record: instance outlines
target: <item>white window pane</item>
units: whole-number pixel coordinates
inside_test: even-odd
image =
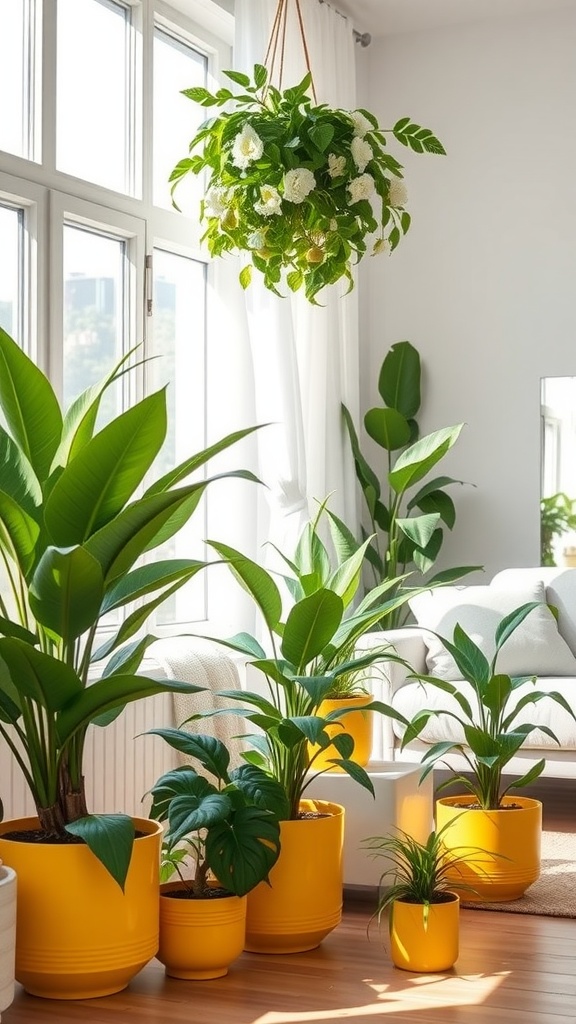
[[[154,322],[151,354],[158,356],[149,363],[150,385],[153,391],[167,384],[167,397],[169,430],[165,445],[154,467],[154,475],[159,475],[205,446],[204,419],[205,265],[199,262],[157,248],[154,252]],[[191,621],[206,618],[204,573],[200,574],[159,608],[158,618],[159,623]],[[204,558],[205,518],[202,505],[178,535],[154,552],[154,559],[177,557]]]
[[[153,203],[164,208],[172,208],[169,181],[170,173],[176,164],[188,154],[188,145],[202,121],[206,118],[208,111],[181,94],[181,90],[193,87],[206,85],[207,61],[206,57],[162,30],[156,28],[154,36],[154,92]],[[178,186],[177,201],[180,208],[188,214],[199,215],[199,207],[202,191],[202,176],[189,175]]]
[[[16,340],[21,341],[22,285],[22,274],[21,244],[23,225],[23,211],[0,204],[0,325]]]
[[[120,192],[129,192],[131,127],[129,114],[130,104],[130,17],[127,8],[110,0],[57,0],[57,168],[62,171]]]
[[[32,137],[34,82],[38,70],[32,65],[31,55],[34,51],[35,30],[34,5],[33,0],[4,0],[0,6],[0,149],[27,158],[33,158],[33,141]]]
[[[65,408],[85,389],[105,376],[120,359],[124,351],[126,242],[68,224],[64,228],[64,309],[63,394]],[[99,425],[121,412],[121,388],[114,386],[104,394]]]

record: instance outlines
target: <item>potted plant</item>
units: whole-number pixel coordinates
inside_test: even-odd
[[[381,467],[375,469],[363,454],[351,414],[346,406],[342,407],[358,480],[369,519],[371,536],[366,552],[366,561],[375,583],[396,577],[415,568],[423,575],[429,573],[437,560],[444,538],[444,528],[452,530],[456,517],[455,505],[446,488],[462,482],[447,476],[426,478],[457,442],[463,424],[451,426],[421,437],[416,416],[421,404],[421,363],[419,353],[409,341],[400,341],[393,345],[383,360],[378,377],[378,390],[383,403],[368,410],[363,419],[366,432],[379,449],[384,463],[384,481]],[[403,625],[408,608],[400,606],[389,615],[386,625],[390,629]],[[454,569],[454,577],[460,577],[481,567],[465,566]],[[428,582],[433,587],[435,580],[433,576]]]
[[[459,895],[452,890],[453,873],[465,859],[465,855],[447,849],[444,836],[450,824],[437,831],[432,831],[424,843],[420,843],[402,829],[396,828],[394,834],[367,838],[361,844],[372,856],[384,858],[388,864],[381,877],[380,884],[383,888],[378,904],[376,913],[379,923],[386,910],[388,914],[391,959],[396,967],[415,972],[436,972],[451,969],[459,956]]]
[[[414,673],[415,678],[447,695],[445,708],[433,710],[424,708],[415,715],[402,740],[403,746],[419,735],[432,715],[446,715],[458,723],[461,738],[434,743],[424,754],[422,779],[439,763],[450,769],[451,776],[439,786],[440,790],[456,781],[464,788],[466,794],[439,798],[436,807],[436,825],[441,832],[450,821],[454,825],[444,836],[444,842],[453,849],[481,849],[489,852],[449,873],[453,884],[460,878],[474,889],[473,900],[505,901],[517,898],[539,877],[542,805],[538,800],[510,794],[532,783],[544,771],[545,759],[541,759],[519,778],[504,779],[507,766],[533,730],[537,727],[558,742],[550,727],[523,720],[524,709],[543,700],[554,701],[576,719],[574,713],[560,692],[537,690],[535,677],[513,677],[496,671],[499,651],[533,609],[539,607],[539,602],[528,602],[502,618],[495,632],[494,654],[490,660],[458,623],[455,627],[452,641],[435,633],[454,660],[464,681],[455,683],[433,676]],[[468,775],[450,768],[444,761],[446,755],[455,751],[465,759]]]
[[[268,634],[268,651],[256,637],[243,633],[219,642],[245,656],[250,670],[262,684],[261,690],[225,691],[219,695],[234,701],[234,706],[204,714],[239,713],[255,726],[256,732],[249,738],[252,748],[242,756],[281,784],[287,799],[287,815],[281,823],[281,856],[270,874],[270,887],[262,883],[248,894],[247,949],[258,952],[296,952],[314,948],[340,922],[342,906],[342,868],[343,808],[330,802],[305,800],[306,788],[327,766],[317,766],[323,751],[332,746],[330,761],[373,794],[373,787],[367,772],[353,759],[354,741],[341,725],[351,706],[345,699],[336,709],[322,714],[322,702],[341,676],[362,671],[383,656],[382,644],[360,653],[355,646],[367,630],[416,591],[405,591],[387,599],[387,591],[398,581],[386,581],[371,592],[353,609],[349,608],[350,594],[355,590],[362,564],[363,545],[349,554],[345,543],[337,548],[340,553],[336,568],[323,558],[315,520],[307,531],[306,547],[312,546],[318,560],[316,568],[284,559],[294,570],[285,578],[290,596],[288,613],[283,613],[283,597],[274,575],[238,551],[218,542],[209,542],[256,603]],[[365,710],[386,714],[407,725],[406,718],[381,701],[370,701]],[[386,651],[384,657],[400,660]]]
[[[15,958],[16,926],[16,904],[17,882],[16,875],[13,869],[4,865],[0,862],[0,1018],[3,1011],[9,1007],[14,996]]]
[[[541,565],[546,566],[552,566],[556,565],[554,550],[554,538],[559,537],[568,532],[576,530],[576,502],[563,492],[561,492],[541,498],[541,513],[540,517],[541,529]]]
[[[190,734],[178,729],[157,729],[150,732],[162,737],[174,748],[199,762],[204,770],[202,775],[191,765],[178,768],[163,775],[152,788],[151,816],[168,823],[164,838],[160,896],[160,932],[158,958],[165,966],[167,975],[178,978],[204,980],[223,976],[244,947],[246,920],[246,894],[261,881],[266,881],[280,851],[279,819],[286,811],[284,791],[280,785],[257,767],[246,764],[229,772],[229,752],[222,742],[210,736]],[[187,878],[182,865],[191,858],[193,862],[193,878]],[[175,871],[180,880],[169,881]]]
[[[303,289],[311,303],[322,288],[344,277],[353,288],[352,267],[367,254],[394,250],[410,225],[401,163],[386,148],[386,135],[417,152],[444,154],[444,149],[432,132],[402,117],[390,131],[382,129],[370,111],[333,109],[315,103],[308,91],[313,87],[310,73],[297,85],[281,92],[270,83],[267,68],[257,63],[252,78],[236,70],[223,73],[243,90],[237,95],[225,87],[212,94],[202,86],[183,90],[184,95],[206,107],[230,107],[205,122],[191,141],[188,155],[171,171],[172,193],[182,178],[208,170],[207,190],[201,205],[201,217],[206,223],[205,239],[212,257],[235,251],[246,254],[249,260],[240,271],[241,286],[248,287],[254,266],[263,276],[264,285],[277,294],[283,273],[289,290]],[[372,207],[372,199],[377,198],[378,212]]]
[[[167,690],[193,692],[199,688],[173,680],[159,681],[136,673],[153,636],[139,634],[150,612],[207,564],[193,559],[163,559],[140,566],[140,557],[174,535],[193,513],[211,480],[186,481],[191,473],[247,432],[232,435],[188,459],[146,486],[143,482],[166,437],[166,410],[164,389],[146,397],[96,431],[95,423],[103,394],[128,370],[129,355],[102,381],[85,391],[64,414],[48,380],[6,333],[0,329],[0,442],[3,464],[0,498],[0,550],[8,586],[0,602],[0,737],[8,744],[33,796],[38,818],[4,822],[0,827],[0,857],[17,872],[19,884],[16,977],[31,993],[60,998],[80,998],[117,991],[155,954],[158,941],[156,864],[159,854],[161,829],[157,822],[120,815],[92,815],[86,805],[82,762],[86,731],[94,724],[104,726],[130,701]],[[97,630],[103,617],[115,609],[127,614],[103,643]]]

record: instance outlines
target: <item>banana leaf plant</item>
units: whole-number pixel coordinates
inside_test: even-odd
[[[205,735],[191,735],[180,729],[153,729],[148,733],[161,736],[170,746],[198,762],[205,771],[202,775],[191,765],[181,766],[162,775],[152,788],[151,816],[167,824],[163,845],[161,880],[166,882],[175,871],[180,877],[190,898],[203,898],[210,894],[209,871],[227,892],[243,896],[260,882],[266,880],[280,853],[280,820],[286,816],[286,797],[280,784],[255,766],[244,764],[229,772],[230,755],[225,745],[218,739]],[[191,880],[183,872],[183,865],[194,861],[194,872]]]
[[[206,490],[217,477],[188,481],[189,476],[250,431],[242,430],[193,455],[148,485],[144,481],[165,439],[167,427],[165,390],[150,394],[96,432],[96,421],[103,394],[130,369],[130,353],[99,383],[87,389],[64,414],[49,381],[6,332],[0,329],[0,550],[3,578],[0,593],[0,735],[13,753],[33,797],[42,831],[49,837],[80,836],[123,887],[134,839],[134,822],[126,815],[93,815],[88,812],[82,766],[86,733],[93,722],[105,727],[129,702],[164,691],[195,692],[199,687],[173,680],[159,681],[136,673],[154,635],[140,633],[150,613],[206,566],[207,562],[190,559],[163,559],[139,565],[140,558],[174,536],[193,514]],[[111,638],[100,644],[98,630],[103,617],[114,611],[125,614]],[[220,474],[255,479],[248,471]],[[99,663],[104,663],[95,681],[88,683]]]
[[[444,530],[453,528],[456,517],[455,504],[445,488],[462,482],[446,476],[427,477],[458,440],[463,425],[459,424],[438,430],[421,438],[415,417],[421,405],[421,365],[419,353],[409,341],[401,341],[391,347],[381,366],[377,383],[382,405],[369,409],[364,416],[364,425],[367,433],[383,452],[384,466],[376,471],[362,452],[352,416],[346,406],[342,407],[358,479],[369,519],[370,540],[365,552],[375,583],[416,568],[422,575],[429,573],[438,558],[444,539]],[[400,626],[406,617],[406,609],[400,606],[388,618],[388,627]],[[480,567],[465,566],[453,569],[455,580]],[[435,578],[429,576],[428,583],[433,583]],[[417,485],[416,493],[408,494]]]
[[[339,722],[352,707],[345,699],[339,708],[326,714],[319,713],[322,701],[337,687],[339,678],[362,673],[380,658],[403,662],[385,642],[365,652],[356,648],[360,638],[418,591],[400,589],[401,579],[385,580],[366,595],[355,607],[352,603],[360,581],[366,543],[359,546],[337,517],[329,516],[336,557],[331,559],[319,535],[319,517],[305,527],[293,559],[282,556],[293,574],[277,577],[287,585],[289,612],[283,614],[284,596],[273,574],[238,551],[220,542],[209,542],[256,604],[268,635],[267,651],[255,636],[245,633],[216,641],[244,655],[265,680],[264,693],[249,691],[224,691],[220,694],[235,703],[232,707],[190,716],[194,719],[233,712],[246,718],[259,730],[249,736],[251,749],[243,753],[247,762],[258,767],[281,783],[288,800],[288,819],[298,818],[301,797],[312,780],[328,768],[314,771],[314,762],[331,744],[334,748],[334,757],[327,758],[372,793],[374,788],[366,771],[351,759],[355,742],[346,731],[330,737],[325,727]],[[385,703],[374,700],[363,708],[389,716],[407,726],[406,718]],[[319,747],[311,756],[309,744]]]
[[[455,781],[472,794],[479,807],[486,810],[498,810],[506,793],[527,786],[540,776],[545,766],[545,758],[540,759],[521,777],[510,779],[506,785],[503,778],[507,766],[535,729],[542,731],[555,742],[560,742],[548,726],[519,720],[523,710],[544,700],[558,704],[576,721],[576,715],[562,694],[557,691],[537,689],[537,677],[512,677],[497,671],[498,653],[504,644],[529,614],[539,606],[539,602],[529,602],[512,611],[501,620],[495,631],[495,651],[491,661],[458,623],[455,627],[452,640],[436,634],[453,658],[468,686],[425,674],[413,674],[411,678],[420,679],[425,685],[422,695],[422,705],[426,704],[426,687],[435,688],[449,695],[449,707],[432,710],[422,707],[414,716],[402,739],[402,748],[421,734],[430,718],[447,716],[458,723],[463,738],[433,743],[422,758],[423,770],[422,781],[437,764],[450,770],[450,777],[438,786],[439,791]],[[459,753],[467,764],[467,776],[452,768],[443,760],[451,752]]]

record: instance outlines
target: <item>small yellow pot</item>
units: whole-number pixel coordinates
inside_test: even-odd
[[[470,849],[470,859],[459,864],[448,877],[461,898],[467,901],[505,902],[519,898],[540,875],[540,856],[542,821],[542,805],[540,801],[515,795],[504,797],[503,804],[511,809],[486,810],[465,808],[472,798],[463,795],[438,799],[436,805],[436,823],[438,831],[450,823],[444,835],[444,846],[459,855]],[[472,886],[477,893],[471,893],[457,888],[457,882]]]
[[[354,696],[336,699],[327,699],[321,702],[317,713],[321,717],[342,707],[349,706],[355,708],[340,719],[338,724],[326,726],[326,731],[331,737],[340,733],[348,733],[354,740],[354,748],[351,760],[363,767],[367,765],[371,757],[373,737],[373,711],[362,710],[375,699],[371,694],[361,694]],[[340,756],[335,748],[330,746],[319,754],[312,767],[312,771],[323,770],[342,772],[340,768],[329,763],[330,758]],[[309,746],[309,757],[319,750],[319,746]]]
[[[300,811],[317,811],[325,817],[284,821],[280,823],[281,853],[270,873],[270,886],[263,881],[248,894],[248,903],[245,947],[248,951],[263,953],[293,953],[314,949],[341,922],[343,882],[342,855],[344,828],[344,809],[341,805],[319,800],[303,800]]]
[[[425,906],[397,900],[392,904],[389,921],[391,958],[395,966],[404,970],[424,973],[446,971],[453,966],[459,956],[459,897],[450,892],[448,901],[429,905],[427,916]]]
[[[33,995],[57,999],[82,999],[111,994],[122,990],[156,953],[158,946],[159,863],[162,828],[158,822],[134,818],[135,829],[145,834],[135,840],[124,893],[85,844],[52,845],[22,842],[4,838],[6,832],[38,828],[37,818],[5,820],[0,826],[0,858],[15,870],[18,878],[16,957],[16,979]]]
[[[227,975],[229,965],[243,952],[245,939],[247,898],[233,895],[208,899],[183,899],[170,897],[169,892],[182,891],[185,887],[181,880],[160,885],[160,939],[157,957],[166,967],[166,974],[175,978],[193,980],[209,980]]]

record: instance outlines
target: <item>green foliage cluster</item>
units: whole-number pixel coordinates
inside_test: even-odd
[[[444,153],[443,147],[431,131],[403,118],[387,131],[380,128],[376,117],[364,109],[353,112],[314,104],[310,96],[310,73],[296,86],[281,92],[269,83],[266,67],[256,64],[252,80],[242,72],[223,72],[244,91],[235,95],[227,87],[212,93],[200,86],[183,91],[185,96],[207,107],[233,105],[233,109],[205,121],[189,145],[190,155],[178,163],[171,174],[172,190],[189,173],[210,172],[201,213],[207,224],[204,237],[213,256],[237,250],[251,256],[239,275],[244,288],[250,283],[253,266],[262,274],[265,286],[276,293],[286,271],[286,285],[294,292],[303,287],[311,302],[322,288],[344,277],[353,288],[352,266],[369,251],[393,250],[410,226],[410,215],[404,208],[405,190],[395,185],[403,176],[403,167],[386,148],[386,134],[392,134],[396,141],[416,152]],[[373,210],[371,196],[378,197],[378,213]]]
[[[88,815],[82,764],[86,734],[91,724],[108,725],[128,702],[164,691],[194,692],[200,688],[179,681],[161,681],[138,674],[142,658],[156,636],[140,633],[150,613],[207,565],[192,559],[164,559],[141,565],[140,558],[175,535],[194,512],[214,477],[188,482],[189,476],[250,431],[239,432],[188,458],[146,486],[144,480],[163,443],[167,428],[165,389],[149,395],[96,431],[98,412],[106,390],[132,368],[129,353],[108,376],[81,394],[64,415],[49,381],[4,330],[0,329],[0,423],[0,458],[3,466],[0,484],[0,556],[5,584],[0,595],[0,737],[11,749],[33,797],[43,831],[57,837],[68,831],[80,835],[122,885],[131,855],[135,827],[130,817]],[[97,647],[98,626],[110,612],[121,612],[120,626]],[[104,666],[89,686],[89,673],[99,663]],[[229,475],[255,480],[251,473],[240,471]]]
[[[458,709],[429,710],[424,708],[415,715],[402,740],[403,746],[419,735],[431,717],[447,716],[460,723],[465,742],[443,741],[433,744],[423,756],[423,780],[438,762],[447,767],[443,760],[450,752],[458,752],[466,761],[471,778],[454,770],[452,777],[437,787],[441,789],[456,780],[474,797],[480,807],[487,810],[498,809],[509,790],[522,788],[537,779],[545,767],[545,758],[540,759],[521,778],[514,778],[504,786],[503,776],[506,767],[531,733],[537,728],[558,743],[557,737],[549,727],[542,723],[518,722],[524,708],[547,699],[558,704],[576,721],[576,716],[563,695],[556,691],[541,691],[536,688],[536,677],[513,677],[496,671],[498,652],[530,612],[539,606],[538,602],[529,602],[514,610],[501,620],[495,632],[495,652],[491,662],[458,623],[455,627],[452,641],[436,634],[454,659],[462,677],[472,687],[473,701],[469,700],[459,684],[421,673],[413,676],[451,696]],[[531,683],[533,687],[525,691],[526,683]],[[517,693],[520,688],[525,689],[521,696]]]
[[[175,870],[193,896],[201,898],[209,888],[208,875],[211,871],[219,884],[229,892],[242,896],[266,879],[280,852],[280,835],[279,820],[286,817],[286,799],[282,787],[257,767],[246,764],[229,772],[229,752],[222,742],[212,736],[191,734],[179,729],[154,729],[150,733],[160,736],[176,750],[198,761],[206,773],[214,777],[214,783],[190,764],[164,773],[152,789],[151,816],[167,824],[163,847],[163,880],[167,880]],[[182,873],[182,863],[190,855],[195,863],[193,880],[187,880]]]
[[[344,405],[343,412],[352,450],[357,478],[361,488],[369,521],[370,540],[366,548],[366,557],[376,582],[393,579],[415,568],[423,574],[428,573],[437,560],[444,538],[444,528],[452,530],[456,517],[455,504],[445,488],[460,482],[446,475],[425,479],[456,443],[462,429],[462,424],[444,428],[420,438],[416,415],[421,405],[421,365],[419,353],[409,341],[402,341],[393,345],[384,359],[379,373],[378,388],[383,404],[367,410],[363,423],[368,434],[383,452],[384,468],[374,469],[362,451],[351,414]],[[387,626],[400,626],[407,611],[399,606],[389,617]],[[481,567],[476,565],[452,569],[454,580]],[[429,586],[434,585],[435,576],[428,579]]]
[[[576,502],[563,492],[541,498],[541,565],[546,566],[555,566],[553,546],[553,539],[567,532],[576,530]]]

